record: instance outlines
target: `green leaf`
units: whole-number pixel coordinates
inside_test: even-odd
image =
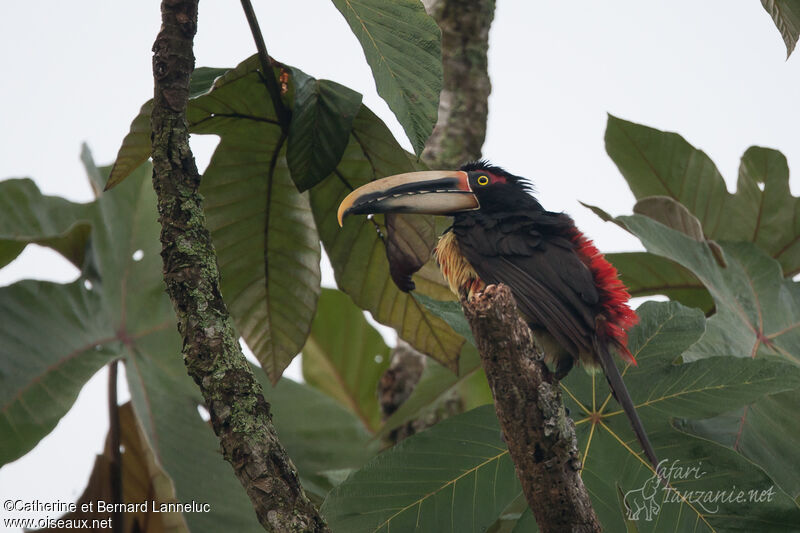
[[[217,134],[221,140],[204,175],[200,191],[204,197],[208,228],[212,235],[222,279],[221,289],[236,326],[274,384],[303,345],[310,330],[320,289],[320,253],[319,240],[306,193],[300,195],[291,179],[286,162],[286,138],[282,133],[269,97],[259,75],[257,57],[252,57],[219,79],[209,93],[190,102],[187,116],[192,133]]]
[[[718,311],[709,321],[707,335],[685,356],[689,359],[719,355],[732,355],[740,357],[754,357],[758,354],[777,356],[800,365],[800,302],[800,288],[791,281],[782,279],[779,264],[750,243],[729,243],[722,246],[728,268],[721,268],[707,244],[697,242],[646,217],[632,216],[619,219],[639,238],[650,252],[672,259],[693,272],[707,288],[714,299]]]
[[[129,133],[125,136],[107,182],[104,186],[105,190],[110,190],[121,182],[150,157],[151,152],[150,125],[150,117],[153,106],[152,100],[148,100],[141,108],[139,113],[132,122]],[[190,99],[205,94],[212,88],[214,81],[228,70],[221,68],[199,67],[193,72],[190,84]]]
[[[304,191],[314,186],[334,171],[347,145],[354,118],[361,106],[362,95],[340,84],[326,80],[316,80],[294,68],[295,99],[291,124],[289,129],[287,158],[292,179],[300,191]]]
[[[371,312],[377,321],[395,328],[399,335],[418,350],[429,355],[455,371],[457,360],[464,340],[443,321],[429,312],[411,296],[398,290],[391,279],[383,241],[378,231],[383,231],[383,215],[369,219],[362,217],[349,217],[342,228],[338,227],[336,216],[338,205],[350,191],[381,175],[394,172],[386,172],[387,158],[368,157],[365,153],[386,154],[396,157],[405,153],[393,140],[385,125],[368,108],[363,107],[354,121],[352,137],[336,173],[311,190],[311,205],[321,238],[332,264],[338,287],[349,295],[358,306]],[[380,162],[385,173],[377,174],[374,167]]]
[[[231,527],[243,531],[261,531],[246,494],[219,453],[219,443],[198,413],[199,393],[185,369],[181,356],[181,340],[176,330],[174,310],[164,291],[155,195],[151,183],[151,168],[147,163],[134,171],[128,179],[81,210],[91,225],[91,242],[86,262],[92,266],[91,277],[66,285],[26,281],[0,289],[0,308],[5,318],[0,325],[0,428],[3,434],[2,463],[12,459],[31,449],[67,411],[85,382],[104,364],[114,358],[123,358],[134,410],[152,448],[155,459],[174,482],[176,500],[208,502],[212,510],[208,513],[188,513],[184,516],[190,528],[197,530],[217,530]],[[107,181],[110,168],[96,168],[87,149],[81,155],[93,185],[98,189]]]
[[[743,155],[735,194],[728,193],[723,179],[714,164],[704,152],[693,147],[678,134],[665,132],[609,116],[605,139],[607,152],[627,181],[637,200],[651,196],[667,196],[681,203],[700,220],[705,237],[719,241],[751,241],[780,262],[785,275],[790,276],[800,271],[800,199],[792,196],[789,187],[789,173],[786,159],[779,151],[752,146]]]
[[[800,495],[800,479],[797,474],[797,468],[788,467],[785,458],[794,456],[797,449],[797,407],[800,403],[800,393],[795,390],[776,394],[760,399],[746,406],[712,418],[696,420],[680,419],[675,421],[676,427],[690,434],[714,441],[737,451],[765,469],[776,483],[794,498]]]
[[[78,268],[83,266],[85,251],[90,229],[89,218],[90,207],[85,204],[77,204],[62,198],[42,195],[33,181],[29,179],[11,179],[0,182],[0,262],[0,267],[4,266],[16,257],[30,243],[46,246],[58,252]]]
[[[108,181],[105,185],[104,190],[110,190],[129,176],[136,168],[149,159],[151,152],[151,134],[150,119],[153,108],[153,101],[149,100],[142,105],[138,114],[131,123],[130,129],[124,138],[115,162],[110,173]]]
[[[793,51],[800,36],[800,6],[791,0],[761,0],[762,5],[772,19],[780,33],[785,43],[787,50],[787,60]]]
[[[521,491],[507,450],[500,437],[499,427],[492,406],[485,406],[460,415],[446,419],[432,428],[411,437],[373,459],[330,493],[321,510],[333,531],[361,532],[400,531],[439,531],[480,532],[486,529]]]
[[[792,281],[783,279],[779,264],[750,243],[731,243],[723,245],[727,268],[720,268],[709,248],[644,217],[633,216],[620,218],[642,241],[651,252],[670,257],[695,273],[714,297],[717,313],[708,321],[707,332],[684,356],[687,361],[720,355],[729,355],[748,358],[777,358],[800,367],[800,287]],[[784,450],[800,448],[800,434],[795,426],[774,426],[774,419],[796,420],[796,413],[787,405],[800,403],[800,391],[786,392],[791,401],[765,397],[736,415],[727,415],[704,423],[705,430],[695,429],[698,433],[735,448],[764,469],[795,497],[800,493],[800,470],[782,459]],[[738,439],[730,440],[726,435],[737,435]]]
[[[359,468],[378,452],[379,442],[374,440],[361,421],[351,412],[325,394],[308,386],[284,378],[268,393],[274,423],[282,443],[298,469],[304,489],[313,491],[320,500],[338,483],[331,482],[335,477],[334,472],[348,472]]]
[[[337,290],[323,289],[320,297],[310,335],[303,350],[303,376],[307,383],[331,396],[358,418],[366,429],[373,432],[380,426],[381,415],[376,393],[380,377],[389,365],[390,350],[379,333],[367,322],[361,309],[354,305],[347,295]]]
[[[713,306],[713,300],[704,286],[691,271],[666,258],[644,252],[630,252],[626,253],[611,253],[604,256],[618,269],[621,278],[632,297],[638,297],[662,294],[689,307],[696,307],[708,312]]]
[[[476,345],[471,329],[464,315],[460,302],[451,300],[447,301],[439,301],[422,294],[416,294],[413,296],[435,315],[441,318],[457,333],[474,346]]]
[[[0,432],[4,436],[0,441],[0,465],[13,461],[34,447],[38,441],[51,431],[74,402],[84,383],[98,370],[118,353],[119,345],[112,324],[105,314],[98,293],[85,288],[82,281],[64,285],[38,281],[24,281],[0,289],[0,367]]]
[[[230,527],[244,531],[257,531],[259,527],[248,498],[219,452],[219,443],[207,424],[200,417],[196,407],[203,402],[198,389],[186,372],[181,355],[182,340],[176,331],[174,310],[164,291],[158,218],[149,165],[145,165],[112,190],[102,194],[98,200],[98,222],[93,226],[92,247],[101,277],[100,291],[106,307],[104,314],[110,318],[124,345],[121,354],[125,356],[126,374],[133,406],[159,463],[173,480],[178,501],[204,501],[211,503],[212,513],[184,513],[189,529],[202,531]],[[107,176],[108,168],[97,171],[103,177]]]
[[[646,216],[686,235],[699,242],[705,240],[702,228],[698,219],[682,204],[670,197],[666,196],[651,196],[643,198],[636,203],[633,209],[634,213]]]
[[[676,432],[672,424],[673,417],[702,418],[722,413],[780,390],[790,390],[799,386],[800,372],[789,364],[772,360],[756,360],[719,357],[686,363],[679,356],[703,334],[704,317],[700,311],[686,308],[675,302],[648,302],[639,308],[640,323],[630,332],[629,347],[638,361],[638,366],[626,365],[622,372],[633,401],[660,459],[686,467],[699,466],[709,474],[696,478],[672,481],[680,491],[701,490],[768,489],[773,483],[762,471],[731,450]],[[583,463],[583,478],[592,497],[595,508],[606,530],[621,531],[626,527],[619,510],[618,489],[627,492],[642,487],[652,473],[626,418],[612,397],[605,380],[600,376],[573,371],[562,383],[565,399],[575,421]],[[662,530],[683,530],[691,525],[710,531],[718,527],[731,527],[731,515],[746,520],[734,503],[721,504],[715,513],[691,502],[665,501],[666,492],[659,495],[661,508],[657,521],[638,520],[637,524],[641,531]],[[753,530],[777,530],[800,515],[791,500],[778,489],[779,494],[770,505],[752,505],[746,528]]]
[[[387,103],[404,129],[417,155],[421,153],[425,142],[430,135],[437,119],[439,96],[442,86],[441,43],[441,33],[435,21],[426,13],[422,3],[417,0],[397,0],[390,2],[379,0],[333,0],[334,5],[342,14],[359,40],[374,76],[378,93]]]

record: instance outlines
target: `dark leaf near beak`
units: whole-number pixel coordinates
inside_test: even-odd
[[[385,214],[386,232],[385,250],[389,265],[390,274],[394,282],[401,291],[408,292],[415,289],[415,284],[412,280],[412,275],[418,271],[429,259],[435,242],[435,232],[433,224],[430,224],[430,231],[424,228],[425,235],[420,235],[419,224],[414,224],[414,228],[405,228],[412,222],[409,216],[392,213]],[[419,235],[421,238],[412,242],[404,238],[405,235]],[[422,219],[418,215],[415,219]]]

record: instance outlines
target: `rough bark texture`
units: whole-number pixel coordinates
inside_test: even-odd
[[[401,339],[398,339],[398,343],[392,353],[390,366],[381,377],[379,384],[379,399],[383,420],[387,420],[411,395],[422,374],[426,361],[426,356]],[[444,419],[464,411],[464,402],[455,391],[451,391],[436,409],[393,430],[385,438],[385,442],[390,445],[396,444],[402,440],[434,425]]]
[[[495,0],[423,0],[426,9],[436,20],[442,32],[442,46],[444,77],[438,112],[437,123],[422,155],[423,160],[432,168],[455,168],[468,161],[481,158],[481,149],[485,139],[488,113],[488,97],[491,91],[487,60],[489,30],[494,16]]]
[[[529,328],[519,316],[513,296],[507,286],[490,286],[469,301],[462,300],[462,305],[476,340],[484,369],[494,396],[496,410],[505,440],[529,505],[542,532],[597,532],[601,530],[590,499],[579,473],[581,464],[573,422],[566,414],[561,398],[560,388],[545,365]]]
[[[225,459],[229,461],[251,500],[259,520],[266,530],[278,532],[328,531],[327,527],[303,491],[296,471],[278,439],[271,421],[270,408],[239,347],[238,339],[219,290],[219,277],[214,250],[205,224],[201,198],[197,191],[200,179],[188,142],[189,136],[185,117],[190,76],[194,67],[193,42],[197,21],[197,0],[164,0],[162,4],[162,26],[154,45],[153,69],[155,82],[154,107],[151,118],[154,168],[153,183],[158,197],[165,282],[178,317],[178,328],[184,339],[183,355],[188,372],[200,387],[210,414],[213,427],[219,438]]]

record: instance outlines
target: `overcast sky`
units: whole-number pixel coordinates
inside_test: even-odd
[[[499,0],[490,38],[490,72],[493,88],[484,156],[518,174],[532,178],[545,208],[568,211],[605,252],[636,249],[637,241],[611,224],[604,224],[577,203],[578,199],[601,206],[613,214],[630,213],[634,198],[605,152],[603,138],[607,113],[682,135],[714,160],[733,191],[740,155],[753,144],[782,150],[791,166],[800,159],[798,136],[800,69],[797,56],[786,62],[783,41],[758,0],[649,0],[573,0],[569,2]],[[0,24],[0,64],[3,74],[0,117],[0,178],[30,176],[45,193],[87,202],[93,199],[79,157],[81,142],[87,142],[99,164],[110,164],[140,105],[152,95],[151,47],[161,21],[158,0],[85,0],[77,2],[31,0],[5,3]],[[335,80],[364,94],[364,102],[381,116],[407,148],[408,143],[386,105],[379,99],[358,42],[330,0],[255,1],[269,51],[277,59],[317,77]],[[75,407],[31,454],[0,470],[0,498],[74,500],[81,492],[105,436],[104,377],[96,376],[82,393]],[[195,49],[198,66],[231,67],[256,51],[238,1],[201,1]],[[0,271],[0,286],[25,278],[72,281],[78,272],[55,254],[31,245],[16,262]],[[191,140],[201,169],[208,163],[215,140],[195,137]],[[800,189],[795,175],[791,184],[795,195]]]

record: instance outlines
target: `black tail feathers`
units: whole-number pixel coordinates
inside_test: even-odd
[[[655,470],[657,471],[658,467],[658,460],[639,417],[620,373],[608,349],[607,343],[603,339],[594,338],[595,349],[612,392],[615,398],[622,407],[630,422],[637,438],[645,454]]]

